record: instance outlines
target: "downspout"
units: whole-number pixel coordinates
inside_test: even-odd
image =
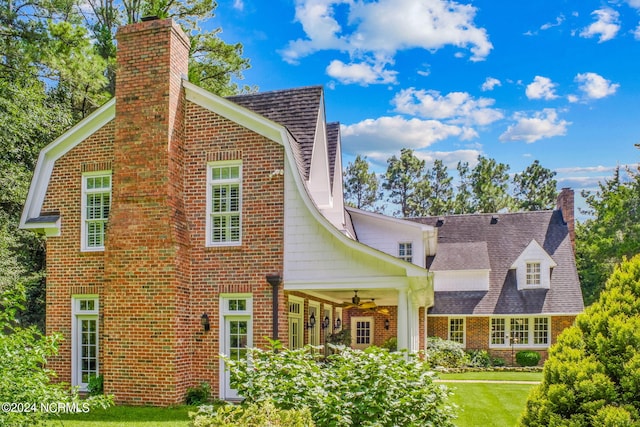
[[[278,331],[279,327],[279,303],[278,305],[279,297],[279,286],[282,281],[281,275],[277,274],[270,274],[266,275],[266,279],[268,283],[272,286],[272,334],[273,340],[279,340],[279,335]]]

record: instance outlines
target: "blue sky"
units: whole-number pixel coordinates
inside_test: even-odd
[[[264,91],[312,85],[324,85],[327,120],[341,122],[344,165],[357,154],[366,155],[377,172],[386,170],[386,159],[408,146],[429,163],[440,158],[453,170],[460,159],[473,165],[480,154],[511,165],[511,173],[520,172],[535,160],[557,172],[558,187],[593,188],[598,180],[610,177],[616,165],[635,165],[640,159],[640,151],[633,146],[640,141],[640,0],[598,1],[537,0],[532,2],[493,0],[451,2],[439,0],[228,0],[220,0],[210,27],[222,27],[221,37],[228,43],[241,42],[253,67],[245,73],[244,83]]]

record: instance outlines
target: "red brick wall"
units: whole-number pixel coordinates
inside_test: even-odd
[[[104,252],[81,252],[81,218],[82,174],[83,170],[102,170],[111,168],[110,162],[113,156],[113,145],[114,123],[110,122],[101,129],[71,150],[56,162],[50,180],[42,211],[47,212],[59,212],[61,219],[61,235],[57,237],[48,237],[46,244],[46,261],[47,267],[46,290],[46,322],[47,334],[61,333],[65,339],[60,343],[58,355],[49,358],[49,367],[56,371],[59,381],[71,383],[71,299],[73,294],[97,294],[103,296]],[[103,328],[102,316],[100,316],[99,331]],[[99,360],[101,366],[103,361]]]
[[[222,293],[253,293],[253,345],[263,347],[267,344],[265,337],[272,337],[272,287],[266,280],[266,275],[283,271],[284,211],[284,180],[282,176],[269,177],[273,170],[284,169],[284,148],[277,144],[197,105],[188,102],[186,106],[185,166],[188,173],[185,178],[185,205],[192,245],[190,257],[192,264],[191,321],[190,337],[197,343],[193,346],[192,368],[192,384],[208,381],[217,391],[219,370],[219,298]],[[242,160],[242,246],[206,247],[206,182],[207,162],[219,159]],[[284,292],[280,284],[279,301],[279,336],[285,343],[287,335],[287,313]],[[199,321],[201,314],[207,312],[212,322],[211,332],[203,333]]]

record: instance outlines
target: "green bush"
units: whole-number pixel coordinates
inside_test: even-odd
[[[466,353],[468,353],[469,366],[474,367],[487,368],[492,366],[492,358],[486,350],[470,350]]]
[[[435,337],[428,338],[427,346],[426,359],[431,367],[456,368],[466,366],[470,363],[469,357],[464,350],[464,346],[459,343]]]
[[[570,425],[575,426],[640,426],[640,254],[629,260],[625,261],[615,269],[598,300],[577,317],[574,326],[566,329],[559,336],[556,344],[550,348],[549,357],[544,366],[542,383],[530,393],[525,411],[519,423],[524,426]]]
[[[210,401],[211,397],[211,390],[210,385],[206,382],[202,382],[199,386],[193,387],[189,387],[186,394],[185,401],[186,405],[201,405],[206,403]]]
[[[271,401],[266,401],[260,404],[255,404],[239,406],[239,405],[226,404],[216,408],[213,406],[201,406],[196,413],[190,412],[191,426],[197,427],[312,427],[315,425],[311,417],[311,413],[307,407],[299,410],[287,410],[277,409]]]
[[[516,361],[520,366],[524,367],[533,366],[537,366],[541,358],[540,354],[535,351],[524,350],[526,351],[520,351],[516,353]]]
[[[318,354],[309,347],[293,350],[284,350],[275,344],[275,351],[250,349],[247,360],[236,361],[225,358],[225,364],[230,368],[231,384],[249,404],[261,404],[271,400],[277,408],[301,410],[308,406],[315,424],[322,426],[381,426],[423,426],[428,425],[451,426],[452,408],[447,402],[449,393],[446,387],[433,382],[434,374],[420,358],[409,355],[404,352],[391,352],[373,346],[363,351],[339,347],[321,363]]]
[[[384,341],[384,343],[380,346],[390,351],[397,351],[397,338],[395,337],[391,337]]]
[[[27,328],[20,327],[15,320],[16,312],[24,300],[23,290],[17,287],[0,294],[0,402],[19,405],[13,410],[0,410],[0,426],[27,426],[36,425],[49,415],[40,409],[42,405],[52,405],[67,404],[74,405],[81,410],[112,405],[112,397],[95,396],[82,400],[75,389],[69,389],[68,385],[52,382],[56,374],[45,367],[49,357],[57,354],[57,347],[60,337],[56,335],[45,336],[34,326]]]
[[[92,376],[89,380],[87,387],[88,394],[91,396],[97,396],[103,394],[104,382],[104,375],[99,375],[97,376]]]
[[[493,367],[502,367],[506,366],[506,363],[505,359],[498,357],[494,357],[491,362]]]

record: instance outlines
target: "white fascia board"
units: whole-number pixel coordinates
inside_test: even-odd
[[[359,215],[373,219],[382,222],[390,222],[402,226],[419,230],[423,232],[434,232],[434,227],[429,225],[423,224],[418,222],[410,221],[399,218],[392,217],[377,213],[363,210],[348,206],[344,208],[353,215]]]
[[[291,291],[304,291],[315,290],[319,291],[338,290],[358,290],[389,289],[409,289],[409,282],[407,277],[399,276],[385,276],[383,277],[346,278],[343,280],[337,279],[331,279],[327,281],[319,280],[308,280],[284,281],[284,290]]]
[[[227,119],[282,145],[286,145],[283,136],[284,127],[250,110],[216,95],[183,79],[183,84],[186,100],[194,103]]]
[[[553,268],[557,266],[557,264],[553,258],[549,254],[534,238],[531,241],[514,262],[511,267],[511,269],[515,269],[527,260],[532,259],[540,259],[539,254],[546,258],[549,262],[549,267]]]
[[[59,229],[59,222],[43,224],[27,224],[28,219],[39,217],[55,163],[61,157],[115,118],[115,108],[116,100],[113,98],[44,148],[40,152],[25,204],[20,222],[20,228],[29,229],[44,229],[47,235],[53,235],[57,233],[50,228]]]

